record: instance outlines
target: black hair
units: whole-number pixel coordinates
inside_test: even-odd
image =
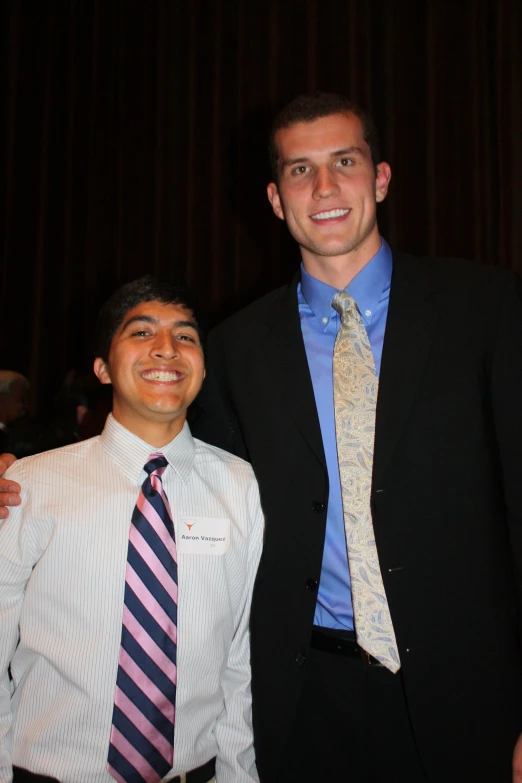
[[[278,131],[303,122],[311,122],[317,119],[337,114],[352,114],[359,118],[362,126],[363,136],[369,147],[374,170],[381,161],[380,144],[375,124],[371,115],[356,103],[352,101],[342,94],[325,92],[315,92],[297,96],[277,114],[272,124],[269,139],[269,155],[274,181],[278,183],[278,170],[279,152],[275,138]]]
[[[187,287],[167,279],[149,275],[145,275],[118,288],[102,308],[99,315],[96,332],[95,355],[107,362],[113,337],[123,322],[126,314],[143,302],[158,301],[164,304],[178,305],[189,311],[193,316],[200,339],[203,343],[203,333],[197,300]]]

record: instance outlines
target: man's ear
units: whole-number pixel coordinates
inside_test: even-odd
[[[377,165],[376,186],[376,201],[381,202],[384,200],[387,194],[391,177],[391,169],[388,163],[382,162]]]
[[[94,365],[93,366],[94,372],[98,379],[102,384],[111,384],[111,380],[107,364],[101,357],[97,357],[94,361]]]
[[[267,193],[268,199],[271,205],[275,215],[282,220],[285,220],[284,212],[282,206],[278,188],[274,182],[270,182],[267,187]]]

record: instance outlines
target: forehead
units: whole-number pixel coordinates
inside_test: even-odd
[[[333,152],[355,146],[365,149],[369,149],[364,139],[362,124],[360,120],[356,115],[349,113],[340,113],[318,118],[310,122],[299,122],[276,132],[275,140],[280,158],[284,159],[300,157],[309,157]]]
[[[156,320],[162,325],[172,325],[179,321],[191,321],[196,323],[192,312],[182,304],[176,304],[164,303],[157,300],[142,302],[127,311],[123,317],[117,333],[123,331],[130,320],[136,320],[140,318],[152,319]]]

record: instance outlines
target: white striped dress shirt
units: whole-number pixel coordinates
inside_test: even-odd
[[[187,424],[173,441],[159,451],[142,441],[109,416],[102,436],[16,462],[6,475],[22,484],[22,502],[0,526],[0,783],[11,781],[12,765],[57,778],[64,783],[115,783],[106,769],[120,641],[129,525],[140,487],[146,477],[143,467],[152,452],[161,451],[169,462],[162,481],[173,513],[177,541],[180,535],[180,517],[230,520],[230,548],[225,554],[179,553],[178,674],[173,775],[184,773],[217,756],[216,783],[251,783],[257,779],[252,741],[248,618],[253,584],[262,546],[263,522],[257,486],[251,467],[239,458],[192,438]]]

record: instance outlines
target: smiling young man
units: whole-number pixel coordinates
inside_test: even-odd
[[[188,783],[239,783],[257,781],[252,743],[248,620],[252,586],[261,548],[263,522],[253,469],[240,459],[193,439],[185,419],[188,407],[197,395],[204,377],[204,359],[196,313],[185,291],[166,281],[146,276],[119,289],[101,311],[95,372],[101,382],[113,384],[113,410],[100,437],[16,462],[8,476],[22,484],[22,502],[0,528],[0,670],[0,783],[56,780],[66,783],[182,781]]]
[[[522,298],[519,280],[499,269],[461,261],[418,258],[390,249],[377,228],[377,204],[387,196],[391,166],[382,161],[372,119],[343,96],[321,93],[297,98],[277,116],[270,139],[274,177],[267,194],[276,216],[285,222],[301,250],[302,265],[291,284],[259,300],[217,328],[209,337],[207,371],[195,433],[251,461],[258,480],[267,526],[252,605],[251,628],[253,713],[257,765],[262,783],[347,780],[351,783],[507,783],[522,779],[522,651],[520,641],[520,597],[522,593],[522,415]]]
[[[381,242],[376,219],[376,204],[386,197],[391,176],[390,166],[385,162],[373,163],[371,150],[364,138],[361,120],[356,114],[341,113],[315,119],[308,123],[298,123],[279,129],[275,135],[278,159],[277,182],[268,184],[268,198],[277,217],[286,221],[289,229],[301,248],[303,265],[310,275],[337,288],[344,288],[380,250]]]

